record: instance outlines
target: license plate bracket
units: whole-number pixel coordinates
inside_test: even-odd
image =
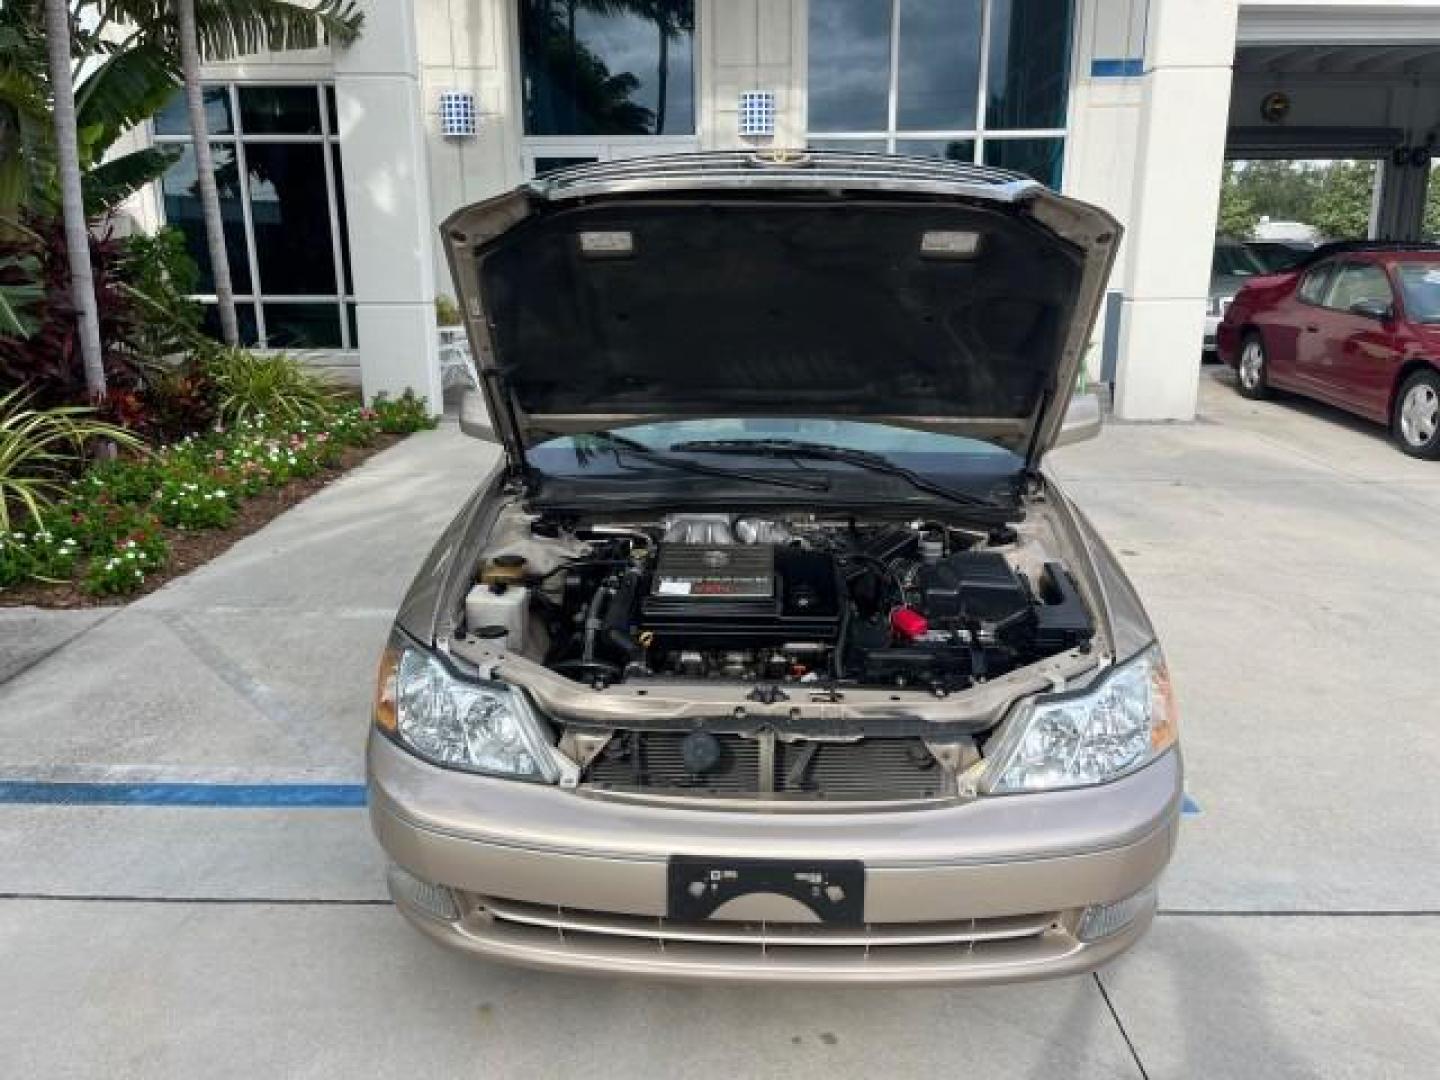
[[[864,922],[865,869],[861,860],[778,860],[751,858],[715,858],[675,855],[668,862],[668,910],[670,919],[686,922],[704,921],[729,900],[750,894],[771,893],[794,899],[814,913],[824,925],[861,926]]]

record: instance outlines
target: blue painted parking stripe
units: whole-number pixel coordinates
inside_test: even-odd
[[[0,803],[58,805],[128,805],[218,807],[363,807],[366,801],[364,784],[324,783],[284,783],[262,784],[178,782],[100,782],[0,780]]]
[[[0,780],[0,804],[77,805],[126,805],[279,808],[289,807],[360,808],[367,804],[364,784],[326,783],[283,783],[261,784],[181,782],[109,782]],[[1202,812],[1198,803],[1187,793],[1182,799],[1182,815],[1195,816]]]

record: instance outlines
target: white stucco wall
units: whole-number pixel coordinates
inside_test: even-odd
[[[804,0],[698,0],[697,42],[700,95],[698,99],[697,132],[702,150],[747,146],[804,147],[806,130],[806,56],[807,5]],[[751,140],[737,134],[739,94],[752,91],[775,92],[777,108],[775,137]]]
[[[420,64],[421,113],[429,173],[429,198],[434,228],[455,209],[514,187],[522,179],[520,147],[522,124],[516,50],[515,4],[504,0],[415,0]],[[474,138],[448,139],[440,134],[438,102],[443,91],[464,91],[475,94],[479,116],[478,133]],[[434,269],[438,292],[453,296],[443,252],[436,245]]]
[[[1125,268],[1114,405],[1118,417],[1140,420],[1189,420],[1195,413],[1199,344],[1202,340],[1223,163],[1238,4],[1233,0],[1154,0],[1150,7],[1144,68],[1143,96],[1133,163],[1134,176]]]
[[[421,0],[360,0],[366,14],[366,31],[355,45],[335,53],[335,81],[363,384],[366,395],[412,388],[438,409],[441,401],[435,321],[435,235],[430,197],[430,161],[420,118],[422,103],[415,6]]]
[[[1119,250],[1109,289],[1119,292],[1123,287],[1134,195],[1134,163],[1143,95],[1143,68],[1149,0],[1082,0],[1078,7],[1063,192],[1107,209],[1128,229]],[[1102,379],[1105,321],[1103,312],[1087,357],[1087,370],[1090,380]]]

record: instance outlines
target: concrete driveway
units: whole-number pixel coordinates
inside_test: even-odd
[[[1405,459],[1374,429],[1304,402],[1247,403],[1212,371],[1202,377],[1202,418],[1192,425],[1111,427],[1099,441],[1058,454],[1054,467],[1123,557],[1161,627],[1182,698],[1184,739],[1193,803],[1152,936],[1100,976],[988,991],[820,991],[684,988],[539,975],[452,958],[407,928],[384,902],[380,859],[356,800],[374,656],[414,567],[486,461],[486,450],[445,427],[388,451],[202,569],[125,609],[72,614],[0,613],[0,782],[0,991],[0,1073],[6,1076],[684,1076],[1365,1077],[1429,1075],[1440,1056],[1440,865],[1440,739],[1433,732],[1440,630],[1440,466]],[[263,784],[256,799],[197,797],[198,805],[52,805],[30,781],[131,784],[134,799],[167,783]]]

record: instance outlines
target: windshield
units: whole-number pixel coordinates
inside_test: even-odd
[[[1310,254],[1310,250],[1278,243],[1260,243],[1248,245],[1246,249],[1265,270],[1272,273],[1282,272],[1293,268]]]
[[[609,477],[629,473],[644,465],[644,458],[635,454],[618,460],[612,442],[629,440],[651,451],[666,453],[680,444],[714,440],[763,442],[777,440],[807,442],[877,455],[935,481],[974,491],[1015,476],[1024,466],[1023,456],[978,439],[911,430],[878,423],[825,419],[765,418],[737,418],[676,421],[626,426],[612,430],[609,440],[583,434],[550,439],[530,449],[528,456],[533,466],[547,475]],[[842,475],[855,471],[845,464],[807,459],[796,461],[783,457],[751,462],[747,457],[746,469],[776,469],[787,475],[821,472]],[[675,456],[716,465],[716,457],[681,450]]]
[[[1264,267],[1248,249],[1239,244],[1217,244],[1214,250],[1211,274],[1215,277],[1245,277],[1259,275],[1266,272]]]
[[[1410,320],[1419,323],[1440,324],[1440,261],[1403,261],[1395,263],[1394,270],[1402,290],[1405,310]]]

